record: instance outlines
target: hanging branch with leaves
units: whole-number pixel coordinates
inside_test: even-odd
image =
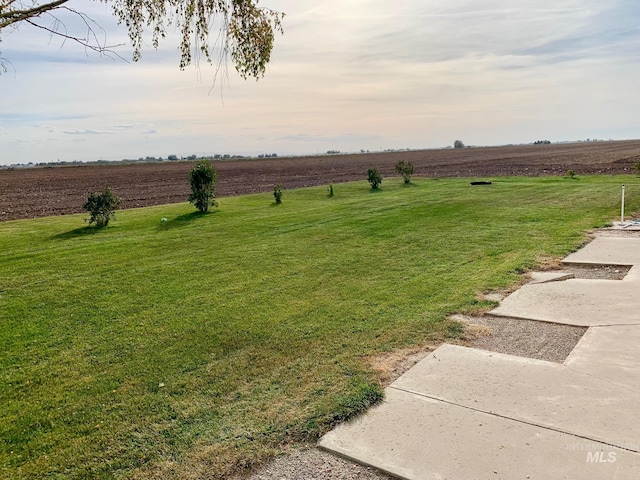
[[[112,6],[112,10],[119,23],[126,26],[133,49],[133,60],[138,61],[142,56],[142,49],[145,36],[150,33],[152,46],[157,49],[161,40],[165,38],[168,27],[175,27],[181,34],[179,49],[180,53],[179,67],[183,69],[194,61],[198,62],[202,58],[211,63],[217,60],[218,67],[225,65],[230,57],[238,73],[244,78],[253,77],[258,79],[263,77],[270,59],[276,33],[283,33],[283,13],[258,6],[259,0],[100,0]],[[48,32],[52,35],[76,42],[91,50],[104,54],[118,54],[113,50],[120,45],[108,45],[105,38],[97,33],[101,28],[85,13],[67,6],[68,0],[57,0],[49,2],[14,0],[0,0],[0,34],[4,28],[17,28],[22,22]],[[70,34],[55,13],[64,10],[81,17],[87,27],[87,32],[85,36]]]

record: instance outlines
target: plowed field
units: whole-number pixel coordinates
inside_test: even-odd
[[[634,172],[634,163],[640,161],[640,140],[626,141],[430,150],[384,153],[225,161],[214,162],[218,174],[217,197],[271,191],[275,183],[282,183],[286,189],[366,179],[367,168],[376,167],[384,177],[395,176],[394,166],[400,159],[414,163],[416,177],[466,177],[487,180],[500,176],[525,176],[562,175],[571,169],[577,174],[621,174]],[[89,191],[102,190],[107,183],[123,200],[122,209],[186,201],[189,191],[188,173],[195,162],[165,162],[160,163],[74,166],[70,167],[26,168],[0,171],[0,221],[75,213],[79,213]]]

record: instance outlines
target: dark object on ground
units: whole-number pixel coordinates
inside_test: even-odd
[[[470,182],[470,185],[490,185],[493,183],[490,181],[474,181]]]

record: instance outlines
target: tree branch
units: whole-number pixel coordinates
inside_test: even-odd
[[[144,33],[150,33],[153,47],[157,50],[160,40],[166,37],[166,27],[171,26],[180,31],[181,36],[179,45],[181,69],[195,61],[197,66],[201,58],[212,64],[217,63],[216,78],[222,66],[226,68],[228,57],[232,60],[240,76],[244,78],[253,77],[257,79],[263,77],[270,59],[276,33],[283,33],[282,22],[284,14],[258,5],[259,0],[101,0],[112,5],[112,12],[120,23],[126,25],[133,50],[133,62],[141,59]],[[86,15],[64,5],[70,0],[0,0],[0,33],[4,27],[23,22],[48,32],[65,40],[71,40],[99,53],[114,53],[111,49],[116,46],[107,46],[106,41],[97,37],[96,32],[99,26]],[[53,10],[66,10],[80,16],[87,27],[86,38],[68,33],[63,22],[54,15]],[[53,24],[47,28],[37,20],[44,16],[53,18]],[[215,43],[210,43],[214,30],[220,25]],[[213,58],[217,49],[219,55],[217,61]]]
[[[27,23],[35,27],[48,32],[52,35],[59,37],[65,40],[70,40],[79,44],[88,49],[107,56],[113,55],[126,62],[130,63],[116,52],[112,50],[125,44],[109,45],[101,45],[93,29],[89,24],[86,15],[74,11],[70,9],[69,10],[79,15],[83,20],[87,26],[89,35],[93,36],[96,41],[95,44],[90,43],[88,38],[84,38],[78,37],[64,33],[54,28],[47,27],[36,23],[29,19],[23,20]],[[62,23],[57,20],[55,18],[56,23]]]
[[[19,0],[5,0],[0,2],[0,12],[1,12],[9,7],[9,6]]]
[[[58,8],[70,0],[57,0],[50,3],[40,5],[30,9],[22,10],[9,10],[6,12],[0,11],[0,29],[4,28],[15,23],[28,20],[30,18],[39,16],[45,13]],[[5,6],[9,6],[14,0],[10,0]]]

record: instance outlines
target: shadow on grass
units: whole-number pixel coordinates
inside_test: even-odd
[[[103,232],[107,229],[106,227],[98,228],[94,226],[85,226],[70,231],[61,233],[53,236],[52,239],[69,239],[81,237],[90,236],[98,233]]]
[[[215,211],[202,212],[200,211],[194,211],[189,213],[178,216],[170,220],[161,223],[161,225],[157,228],[162,229],[169,229],[181,227],[192,223],[197,220],[215,213]]]

